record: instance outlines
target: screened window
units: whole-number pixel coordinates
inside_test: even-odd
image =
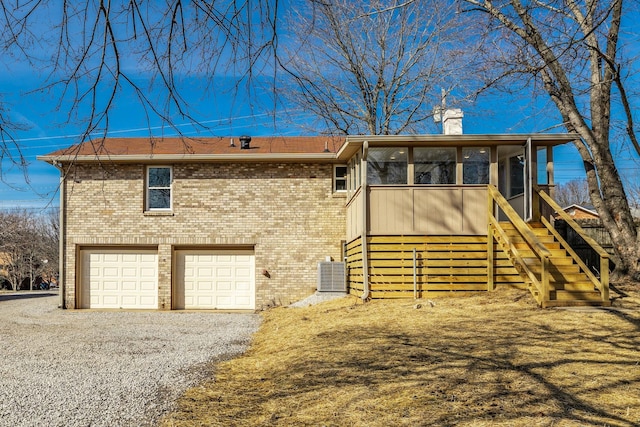
[[[414,149],[414,184],[455,184],[456,176],[455,172],[456,162],[456,147],[421,147]]]
[[[359,152],[353,157],[349,164],[350,170],[349,178],[351,185],[351,190],[355,190],[361,185],[360,180],[361,180],[360,167],[361,161]]]
[[[334,177],[333,175],[334,183],[334,192],[345,192],[347,189],[347,166],[343,165],[334,165]]]
[[[386,147],[374,147],[369,149],[367,161],[367,183],[372,185],[379,184],[399,185],[403,184],[407,184],[407,154],[408,148]]]
[[[490,164],[489,153],[489,148],[485,147],[466,147],[462,149],[463,161],[463,184],[489,184],[489,168]]]
[[[147,170],[147,210],[166,210],[171,209],[171,196],[172,174],[172,167],[149,167]]]

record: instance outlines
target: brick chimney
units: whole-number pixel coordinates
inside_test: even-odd
[[[464,115],[461,109],[445,109],[442,119],[443,134],[448,135],[459,135],[463,134],[462,119]]]

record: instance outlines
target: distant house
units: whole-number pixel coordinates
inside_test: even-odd
[[[582,206],[575,204],[573,204],[562,209],[574,219],[600,219],[598,214],[593,207],[588,207]]]
[[[567,299],[591,304],[606,303],[585,276],[568,287],[568,277],[546,274],[549,263],[534,268],[536,255],[563,257],[558,266],[573,263],[553,242],[547,251],[535,235],[524,230],[526,220],[539,218],[537,164],[539,150],[550,165],[553,161],[553,146],[574,140],[575,134],[492,135],[457,135],[213,138],[112,138],[84,143],[40,157],[61,170],[62,241],[64,246],[60,286],[66,308],[208,309],[255,309],[294,302],[313,293],[318,285],[318,262],[346,260],[347,291],[364,298],[423,296],[432,293],[490,289],[494,284],[530,288],[541,306],[562,305]],[[552,166],[544,180],[553,185]],[[578,276],[579,268],[571,268],[572,279]],[[512,263],[523,262],[523,273]],[[529,240],[534,239],[533,249],[526,249]]]

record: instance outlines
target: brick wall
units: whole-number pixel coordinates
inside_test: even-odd
[[[332,193],[332,164],[237,164],[204,163],[202,164],[174,164],[173,207],[171,215],[144,213],[144,187],[145,165],[77,165],[65,182],[66,232],[66,280],[65,305],[75,309],[76,259],[80,248],[95,245],[157,246],[159,261],[159,309],[171,308],[172,248],[179,247],[226,245],[249,245],[255,248],[256,272],[256,307],[260,308],[275,304],[287,304],[311,294],[316,287],[317,263],[329,255],[338,261],[341,252],[340,243],[345,237],[345,197]],[[263,270],[268,270],[270,278],[263,275]]]

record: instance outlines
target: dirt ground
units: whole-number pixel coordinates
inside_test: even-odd
[[[265,312],[263,322],[247,354],[217,365],[214,378],[187,391],[179,401],[177,410],[163,419],[162,426],[320,426],[433,426],[636,426],[640,425],[640,291],[636,284],[621,284],[612,288],[613,308],[538,309],[527,291],[509,290],[416,301],[410,300],[361,301],[350,297],[305,308],[278,308]]]

